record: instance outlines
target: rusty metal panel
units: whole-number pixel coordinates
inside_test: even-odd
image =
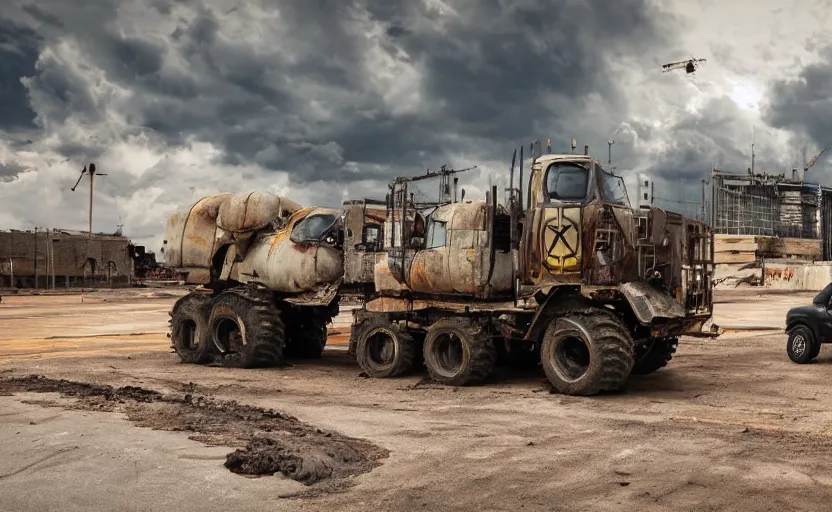
[[[513,275],[512,258],[511,253],[503,252],[495,252],[495,258],[494,269],[490,283],[492,293],[504,294],[513,290]]]
[[[386,218],[386,210],[363,204],[352,204],[345,208],[344,262],[345,268],[343,281],[347,284],[372,284],[374,280],[374,268],[376,260],[376,254],[380,247],[383,226]],[[369,244],[365,237],[365,229],[370,226],[378,226],[379,231],[377,241]]]
[[[609,209],[611,210],[620,230],[623,239],[627,246],[631,249],[635,246],[635,222],[633,218],[633,212],[628,208],[614,207],[610,206]]]
[[[221,229],[235,233],[242,233],[256,231],[264,228],[275,222],[288,217],[293,213],[301,209],[300,205],[280,196],[263,192],[253,192],[248,194],[242,193],[235,194],[220,205],[217,224]]]
[[[447,300],[413,299],[389,297],[380,297],[366,302],[366,310],[372,312],[406,312],[423,310],[428,309],[441,309],[453,311],[458,311],[460,307],[459,301]],[[512,302],[472,302],[465,305],[473,312],[524,312],[523,309],[515,307]]]
[[[685,309],[674,297],[657,289],[642,281],[637,281],[620,285],[618,288],[628,301],[640,322],[647,324],[653,322],[655,318],[672,319],[685,317]]]
[[[410,269],[408,283],[411,290],[415,292],[437,294],[452,294],[455,290],[451,279],[448,260],[449,254],[446,247],[418,251],[414,256]]]
[[[456,229],[448,231],[450,246],[444,249],[446,255],[449,281],[455,294],[473,294],[477,291],[479,283],[477,277],[479,264],[478,260],[482,258],[482,252],[478,247],[474,247],[474,241],[475,231],[467,229]]]
[[[185,223],[191,208],[190,207],[175,212],[168,218],[163,241],[163,246],[166,265],[173,268],[182,268],[182,242]]]
[[[222,204],[230,198],[232,194],[220,194],[202,199],[191,208],[183,230],[181,266],[187,268],[200,268],[209,269],[215,249],[215,242],[217,227],[216,219]]]
[[[398,281],[391,271],[388,262],[388,252],[384,252],[376,254],[376,261],[374,269],[374,282],[376,291],[382,294],[390,294],[395,295],[404,292],[409,291],[409,288],[404,284]]]
[[[664,210],[653,208],[651,211],[651,234],[650,239],[653,244],[661,246],[665,235],[667,216]]]
[[[455,203],[441,207],[437,210],[447,209],[448,213],[448,218],[451,222],[448,229],[461,230],[478,230],[487,229],[485,224],[487,213],[490,207],[484,200],[473,201],[460,203]]]
[[[234,264],[232,268],[231,277],[241,282],[252,282],[261,283],[273,291],[292,294],[313,291],[320,287],[339,280],[343,271],[342,252],[332,247],[311,245],[303,246],[292,243],[288,235],[288,230],[283,230],[276,234],[257,238],[246,253],[243,260]]]

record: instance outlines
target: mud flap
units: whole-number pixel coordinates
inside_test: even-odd
[[[676,301],[669,293],[657,289],[644,282],[631,282],[619,285],[619,290],[626,298],[639,321],[643,324],[648,324],[658,318],[665,319],[684,319],[686,315],[683,306]]]

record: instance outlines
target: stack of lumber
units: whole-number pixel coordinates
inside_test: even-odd
[[[817,261],[822,259],[822,244],[821,240],[744,235],[734,235],[716,234],[715,238],[714,249],[715,264],[739,264],[752,263],[760,259],[793,259],[809,261]]]
[[[758,246],[755,236],[737,235],[715,235],[714,252],[714,264],[729,264],[752,263],[756,261],[756,253]]]
[[[758,256],[769,258],[775,258],[796,259],[816,261],[822,259],[822,241],[820,240],[789,238],[757,237],[757,250]]]

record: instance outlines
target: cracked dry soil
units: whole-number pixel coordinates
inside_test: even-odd
[[[326,480],[327,487],[335,488],[348,485],[346,478],[371,471],[388,455],[388,451],[369,442],[322,430],[279,412],[193,394],[162,394],[156,391],[130,386],[116,388],[72,381],[51,379],[37,375],[14,378],[0,378],[0,395],[9,395],[18,392],[57,393],[64,397],[77,399],[69,402],[41,401],[37,404],[83,410],[125,413],[129,420],[139,426],[162,430],[192,432],[189,438],[211,446],[228,446],[236,449],[227,455],[225,467],[235,473],[251,476],[261,476],[279,473],[309,486]]]

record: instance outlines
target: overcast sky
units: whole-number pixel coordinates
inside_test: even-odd
[[[633,190],[638,172],[654,176],[657,196],[691,204],[658,203],[697,212],[701,183],[712,167],[742,173],[750,164],[751,142],[756,142],[757,169],[780,173],[801,165],[805,146],[809,157],[832,140],[832,5],[818,0],[769,1],[525,0],[88,0],[3,0],[0,10],[0,229],[42,227],[87,228],[88,181],[71,193],[81,168],[92,160],[106,176],[96,180],[94,230],[113,232],[120,223],[128,236],[157,250],[167,215],[205,195],[228,191],[270,190],[306,205],[339,205],[344,198],[383,197],[389,178],[447,164],[458,168],[476,165],[481,169],[462,179],[472,196],[484,191],[489,179],[503,189],[513,148],[550,137],[555,151],[567,151],[572,137],[606,162],[608,138],[614,139],[613,164]],[[661,72],[661,64],[692,57],[707,59],[694,76]],[[829,162],[823,158],[808,178],[831,184]]]

